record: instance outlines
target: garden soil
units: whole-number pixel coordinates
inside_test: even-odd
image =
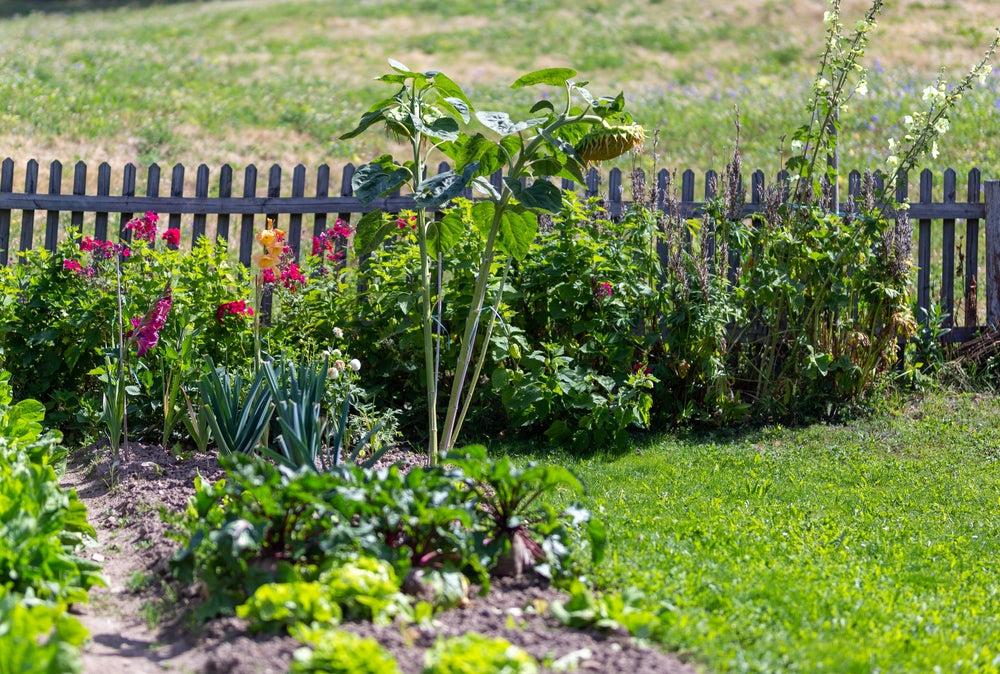
[[[72,460],[63,478],[63,487],[76,489],[98,537],[83,554],[101,563],[108,586],[91,589],[89,604],[71,607],[92,636],[82,651],[84,674],[140,674],[166,672],[265,674],[286,672],[294,651],[301,645],[287,636],[249,635],[244,622],[231,616],[196,625],[191,611],[200,599],[197,587],[180,587],[170,575],[168,562],[178,544],[170,538],[159,511],[182,512],[192,494],[195,475],[213,481],[223,476],[214,454],[196,454],[179,459],[159,446],[131,443],[124,459],[112,472],[108,458],[94,461],[92,457],[109,454],[107,448],[88,447],[83,459]],[[659,674],[696,674],[698,669],[673,655],[637,645],[624,633],[572,630],[561,627],[545,610],[552,601],[566,596],[532,578],[496,580],[487,596],[473,595],[469,606],[440,613],[430,628],[411,626],[376,626],[369,623],[346,623],[340,628],[375,638],[395,656],[404,674],[420,674],[424,653],[438,636],[452,636],[472,631],[509,640],[541,660],[575,662],[575,671]],[[413,465],[420,460],[413,453],[397,452],[392,459]]]

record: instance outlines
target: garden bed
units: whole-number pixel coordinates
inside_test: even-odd
[[[92,638],[83,651],[84,672],[157,672],[169,669],[202,672],[285,672],[298,642],[286,636],[248,635],[245,622],[233,617],[216,619],[203,626],[195,625],[190,612],[200,599],[198,587],[179,587],[170,575],[168,561],[175,549],[159,513],[160,507],[181,512],[194,492],[193,479],[199,473],[206,482],[224,476],[214,454],[195,454],[179,460],[158,445],[130,444],[128,458],[112,473],[108,459],[90,463],[89,456],[107,454],[107,449],[80,453],[65,474],[62,485],[76,489],[97,532],[97,543],[86,555],[102,562],[109,587],[92,590],[89,606],[76,607]],[[452,636],[470,632],[505,638],[542,661],[573,663],[578,671],[605,672],[633,671],[676,674],[697,671],[676,657],[636,645],[625,633],[566,630],[546,610],[553,600],[567,598],[558,590],[529,578],[496,580],[487,597],[473,596],[469,606],[440,613],[431,627],[378,625],[349,621],[340,628],[376,639],[395,656],[403,672],[420,672],[424,653],[439,635]],[[400,451],[392,459],[412,463],[420,462],[418,456]]]

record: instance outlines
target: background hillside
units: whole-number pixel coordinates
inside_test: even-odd
[[[371,134],[347,143],[331,140],[352,127],[365,109],[390,89],[373,81],[391,56],[416,69],[441,69],[464,87],[477,107],[519,111],[537,91],[509,91],[508,84],[526,70],[555,65],[574,67],[596,95],[626,91],[637,120],[659,133],[657,168],[721,168],[732,150],[735,106],[739,106],[746,166],[772,172],[780,166],[782,137],[801,123],[804,100],[823,41],[825,0],[735,0],[725,3],[695,3],[679,0],[585,0],[570,4],[555,0],[451,0],[229,0],[143,4],[61,2],[0,2],[0,153],[16,160],[111,162],[221,165],[363,162],[390,147],[389,141]],[[1000,19],[994,0],[890,0],[865,60],[872,70],[870,93],[843,116],[843,165],[850,168],[878,167],[885,156],[885,137],[898,134],[898,119],[919,104],[919,93],[943,68],[946,79],[956,81],[987,46]],[[966,103],[931,167],[982,168],[986,176],[1000,174],[1000,145],[988,130],[1000,128],[1000,89],[996,72]],[[867,2],[845,0],[843,16],[848,26],[866,10]]]

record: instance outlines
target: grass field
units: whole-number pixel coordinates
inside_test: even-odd
[[[561,458],[590,485],[589,507],[603,510],[611,535],[610,556],[595,573],[601,587],[621,591],[636,586],[645,593],[645,605],[661,613],[668,647],[687,653],[714,672],[994,672],[1000,670],[1000,525],[996,516],[1000,500],[1000,408],[995,397],[930,395],[895,412],[841,426],[817,425],[799,429],[770,428],[743,434],[660,438],[625,454],[585,459]]]
[[[802,123],[803,101],[822,45],[824,0],[736,0],[726,3],[691,3],[678,0],[587,0],[571,5],[553,0],[473,1],[227,0],[81,9],[15,15],[16,8],[61,6],[54,1],[38,3],[7,2],[8,17],[0,20],[0,149],[23,165],[26,159],[148,164],[269,165],[364,162],[391,146],[374,135],[348,142],[335,141],[387,87],[372,81],[393,57],[416,69],[441,69],[467,88],[477,107],[515,110],[536,93],[507,89],[521,72],[556,64],[576,68],[595,93],[626,92],[637,119],[659,135],[657,168],[720,169],[732,150],[734,108],[739,105],[747,167],[773,173],[781,162],[781,138]],[[956,80],[989,43],[996,18],[993,0],[890,1],[865,61],[873,69],[869,96],[843,117],[843,167],[862,169],[882,164],[886,136],[899,135],[897,122],[919,102],[919,92],[944,68],[947,79]],[[967,100],[933,167],[953,166],[961,173],[979,165],[987,176],[1000,173],[1000,149],[983,130],[1000,123],[1000,88],[996,71],[986,84]],[[844,0],[845,24],[863,13],[866,2]]]

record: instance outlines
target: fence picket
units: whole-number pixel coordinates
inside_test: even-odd
[[[318,167],[315,197],[318,199],[324,199],[329,196],[330,169],[329,165],[324,164]],[[327,228],[327,213],[316,213],[314,217],[313,236],[320,236]]]
[[[74,169],[73,192],[74,197],[83,197],[86,193],[86,182],[87,168],[86,163],[81,160],[75,164]],[[74,233],[82,233],[84,216],[84,210],[73,210],[71,213],[71,226]]]
[[[195,196],[202,199],[207,198],[209,186],[209,168],[203,163],[198,166],[196,173]],[[206,213],[197,213],[193,215],[192,232],[192,240],[196,245],[200,239],[206,236],[207,218]]]
[[[34,219],[35,209],[25,209],[22,213],[22,219],[20,235],[20,250],[24,251],[30,249],[33,241]],[[38,169],[38,162],[32,158],[27,165],[24,191],[26,195],[35,195],[37,191]]]
[[[254,234],[253,227],[253,222],[254,216],[250,213],[244,213],[241,218],[240,249],[239,255],[240,261],[244,266],[249,267],[251,263],[251,258]],[[243,197],[246,199],[256,199],[257,169],[253,164],[249,164],[245,169]]]
[[[299,260],[301,246],[302,218],[302,214],[297,213],[289,215],[288,244],[294,252],[295,260]],[[304,165],[298,163],[293,170],[293,176],[291,194],[292,198],[303,198],[305,190],[305,174],[306,170]]]
[[[232,187],[233,169],[229,164],[225,164],[220,168],[219,185],[219,199],[230,199],[232,196]],[[216,225],[216,240],[229,241],[230,213],[219,213]]]
[[[123,178],[122,197],[135,197],[136,172],[136,168],[132,163],[128,163],[124,168],[123,173]],[[132,232],[126,229],[126,224],[131,220],[134,213],[128,212],[121,212],[119,219],[119,237],[123,240],[130,241]]]
[[[965,274],[965,315],[964,326],[978,326],[978,270],[979,248],[979,219],[969,217],[966,221]],[[973,168],[968,174],[967,195],[967,203],[974,203],[980,201],[981,181],[979,169]]]
[[[917,263],[918,267],[917,282],[917,305],[926,311],[930,310],[930,288],[931,220],[926,218],[918,219],[918,246]],[[920,173],[919,196],[920,204],[926,204],[932,202],[933,180],[933,174],[926,169]],[[916,317],[921,323],[926,324],[928,319],[928,313]]]
[[[170,196],[173,198],[179,198],[183,197],[185,167],[178,163],[173,166],[171,178]],[[181,221],[181,213],[171,213],[169,217],[168,224],[169,228],[180,229]]]
[[[943,327],[950,329],[954,327],[954,282],[955,260],[955,218],[944,218],[942,226],[942,284],[941,305],[944,316]],[[943,185],[943,203],[949,203],[954,204],[956,200],[956,172],[952,169],[947,169],[944,174]]]
[[[50,209],[47,213],[44,243],[44,247],[48,250],[54,252],[58,244],[59,222],[59,211]],[[51,162],[49,170],[49,194],[61,194],[62,170],[62,163],[58,161]]]

